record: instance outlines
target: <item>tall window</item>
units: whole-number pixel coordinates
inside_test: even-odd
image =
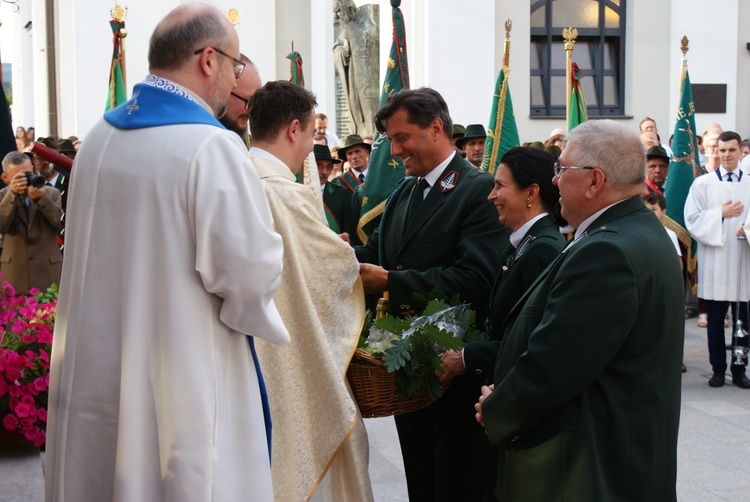
[[[625,19],[625,0],[530,0],[531,10],[531,104],[530,117],[564,117],[566,105],[565,56],[562,29],[569,27],[576,28],[578,33],[572,58],[585,75],[582,81],[589,117],[608,117],[624,115]]]

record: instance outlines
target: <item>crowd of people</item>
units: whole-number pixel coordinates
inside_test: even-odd
[[[149,43],[149,75],[133,89],[132,100],[105,114],[85,139],[37,138],[39,142],[77,160],[70,184],[43,158],[29,151],[34,130],[16,129],[18,151],[4,157],[0,198],[1,272],[20,292],[61,284],[52,356],[45,474],[47,500],[374,500],[369,478],[367,433],[345,375],[358,342],[368,294],[388,294],[390,315],[409,318],[422,310],[413,293],[425,294],[436,287],[471,304],[488,338],[442,354],[442,396],[422,410],[395,416],[410,500],[675,500],[684,318],[696,316],[706,325],[713,387],[724,385],[727,367],[737,388],[747,389],[747,337],[736,343],[727,363],[724,333],[727,310],[732,307],[731,327],[748,325],[750,254],[744,232],[750,208],[749,142],[713,123],[700,139],[702,165],[685,202],[685,229],[666,216],[665,188],[673,152],[662,142],[654,120],[646,116],[636,132],[613,120],[595,120],[506,151],[493,176],[481,169],[487,132],[482,124],[456,125],[439,91],[427,88],[395,92],[375,116],[375,129],[391,141],[391,153],[402,161],[407,175],[390,194],[378,226],[366,240],[357,231],[374,138],[354,134],[338,139],[310,91],[286,81],[264,82],[225,15],[206,4],[182,4],[158,23]],[[697,302],[691,291],[688,251],[691,236],[698,244]]]

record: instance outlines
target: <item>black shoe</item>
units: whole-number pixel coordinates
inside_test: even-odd
[[[740,375],[736,375],[732,377],[732,382],[734,385],[739,387],[743,389],[749,389],[750,387],[750,379],[744,374]]]
[[[714,373],[712,377],[709,380],[708,385],[711,387],[720,387],[724,385],[725,381],[725,374],[721,373]],[[750,381],[748,381],[749,386],[750,385]],[[744,379],[747,380],[747,378]]]

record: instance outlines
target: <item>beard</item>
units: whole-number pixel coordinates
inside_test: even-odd
[[[219,118],[219,120],[225,128],[229,130],[234,132],[243,138],[247,131],[245,126],[244,128],[239,125],[239,118],[232,120],[225,115]]]

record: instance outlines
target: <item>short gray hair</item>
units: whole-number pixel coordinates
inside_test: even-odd
[[[193,56],[195,50],[213,45],[219,45],[226,40],[228,33],[226,24],[222,18],[223,14],[215,8],[206,5],[197,7],[197,12],[184,13],[176,11],[181,7],[178,7],[160,21],[151,36],[149,44],[148,60],[150,70],[176,70],[180,68]]]
[[[565,152],[571,157],[570,161],[579,166],[597,167],[605,173],[607,180],[613,187],[624,188],[645,183],[646,173],[646,159],[644,147],[641,143],[639,134],[624,125],[612,120],[592,120],[579,125],[568,133],[568,141]]]
[[[2,161],[3,172],[8,172],[11,165],[19,165],[28,162],[31,164],[31,160],[26,154],[16,151],[12,151],[6,155]]]

